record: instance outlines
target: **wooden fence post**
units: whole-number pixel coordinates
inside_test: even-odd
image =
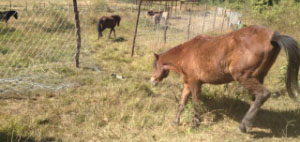
[[[160,0],[159,5],[159,11],[161,11],[162,0],[161,2]]]
[[[139,7],[138,8],[138,12],[136,24],[134,36],[133,40],[132,51],[131,55],[133,58],[134,53],[135,43],[137,33],[139,20],[141,7],[142,3],[142,0],[140,0]]]
[[[25,2],[25,9],[27,12],[27,0]]]
[[[231,28],[230,27],[230,23],[231,15],[231,9],[229,13],[229,15],[228,13],[226,20],[227,18],[227,29]]]
[[[188,41],[190,37],[190,33],[191,19],[191,10],[189,8],[189,19],[188,28],[188,32],[187,35],[188,33],[187,37]]]
[[[214,15],[213,26],[213,30],[215,30],[216,19],[217,11],[217,7],[216,7]]]
[[[80,26],[79,15],[77,5],[77,0],[73,0],[74,12],[75,16],[75,20],[76,34],[77,42],[77,46],[75,54],[75,62],[76,68],[79,68],[79,59],[81,44]]]
[[[166,43],[167,37],[168,24],[169,14],[170,14],[168,9],[168,12],[167,10],[168,14],[165,20],[165,25],[164,38],[164,43]]]
[[[205,9],[203,21],[202,28],[202,33],[204,33],[205,27],[205,23],[207,10],[207,4],[205,4]]]
[[[176,17],[177,9],[177,2],[178,4],[177,0],[175,2],[175,14],[174,14]]]
[[[167,9],[167,5],[168,7],[167,3],[168,4],[166,0],[165,2],[165,12]]]
[[[221,34],[223,31],[224,24],[226,13],[226,8],[225,8],[223,13],[223,17],[221,29]]]

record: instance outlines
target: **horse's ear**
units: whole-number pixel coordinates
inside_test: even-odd
[[[159,56],[158,54],[154,53],[153,53],[156,60],[158,60]]]

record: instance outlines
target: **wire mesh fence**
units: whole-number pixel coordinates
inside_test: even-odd
[[[205,34],[210,32],[214,33],[214,32],[218,33],[225,32],[233,30],[234,25],[237,24],[239,19],[242,15],[239,13],[231,10],[219,7],[206,6],[206,8],[198,8],[194,5],[194,10],[192,9],[181,10],[169,12],[169,17],[167,23],[168,28],[166,36],[167,40],[166,43],[181,43],[196,36],[200,34]],[[161,23],[157,27],[154,23],[153,17],[147,15],[148,8],[141,11],[141,16],[140,25],[141,29],[145,29],[147,30],[142,30],[138,32],[138,36],[144,44],[156,43],[156,44],[160,45],[165,43],[164,38],[164,34],[166,25],[163,17],[160,22]],[[152,38],[150,39],[143,39],[144,36],[150,34]],[[160,8],[153,8],[149,10],[160,11]]]
[[[29,7],[25,7],[22,3],[14,4],[13,1],[8,1],[9,5],[1,5],[5,11],[5,9],[17,9],[18,19],[11,17],[7,24],[3,22],[0,23],[0,92],[23,91],[29,89],[39,89],[43,88],[54,89],[58,89],[69,85],[50,85],[60,83],[61,79],[56,80],[53,78],[61,78],[60,73],[69,68],[67,66],[72,66],[75,44],[73,12],[67,7],[55,4],[51,4],[46,7],[43,5],[37,6],[33,4]]]
[[[44,89],[59,90],[77,85],[76,81],[71,81],[65,78],[76,76],[74,64],[74,56],[76,48],[76,42],[73,6],[70,1],[58,1],[60,0],[48,1],[26,0],[25,1],[9,0],[3,0],[0,4],[0,11],[15,10],[18,12],[18,20],[11,17],[7,24],[4,22],[0,22],[0,94],[5,93],[30,91]],[[164,37],[166,23],[163,18],[157,28],[154,28],[153,18],[147,15],[147,10],[160,10],[160,7],[143,7],[139,27],[137,38],[137,44],[146,47],[160,47],[166,43],[170,43],[173,45],[181,43],[196,36],[197,35],[215,31],[219,32],[227,30],[231,28],[230,26],[236,23],[240,14],[226,9],[206,6],[206,8],[194,7],[194,10],[183,9],[181,10],[171,10],[169,18],[167,22],[168,28],[166,37]],[[90,40],[96,40],[97,35],[96,24],[101,16],[118,13],[126,19],[129,13],[130,16],[136,16],[137,8],[135,4],[115,2],[105,3],[91,3],[88,1],[79,1],[78,5],[80,16],[82,40],[81,61],[84,66],[96,67],[92,57]],[[131,42],[131,38],[125,41]]]

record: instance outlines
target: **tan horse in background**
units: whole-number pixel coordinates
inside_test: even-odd
[[[164,19],[166,21],[169,17],[169,12],[157,11],[151,11],[153,10],[149,11],[148,10],[147,15],[152,17],[153,22],[154,26],[154,29],[158,29],[157,28],[160,23],[161,19]]]

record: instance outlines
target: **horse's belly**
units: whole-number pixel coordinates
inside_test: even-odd
[[[204,83],[215,84],[221,84],[228,83],[232,81],[233,81],[233,79],[231,75],[227,74],[218,73],[218,74],[203,75],[199,80]]]

